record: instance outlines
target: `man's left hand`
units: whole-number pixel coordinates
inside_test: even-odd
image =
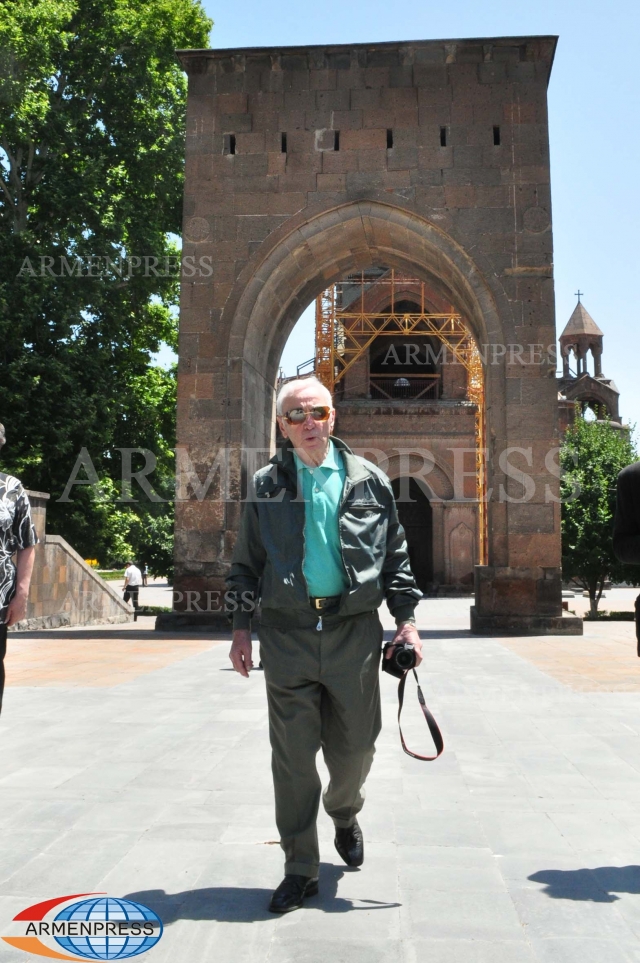
[[[407,643],[411,643],[414,647],[416,655],[416,666],[420,665],[422,660],[422,642],[419,636],[416,626],[412,624],[405,624],[397,629],[396,633],[392,641],[393,645]],[[390,658],[393,653],[394,649],[390,646],[385,657]]]
[[[15,595],[9,604],[6,619],[6,624],[10,626],[22,620],[26,617],[27,603],[27,597]]]

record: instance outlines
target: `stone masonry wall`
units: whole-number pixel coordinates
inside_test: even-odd
[[[39,540],[30,588],[26,618],[9,629],[16,632],[65,626],[99,624],[132,621],[133,610],[108,583],[92,570],[64,539],[59,536],[46,534],[46,503],[50,495],[38,492],[28,492],[32,510],[32,516]]]

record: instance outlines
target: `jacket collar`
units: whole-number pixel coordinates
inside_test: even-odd
[[[360,460],[351,450],[347,444],[335,436],[329,436],[335,447],[342,455],[347,479],[352,485],[369,477],[371,473]],[[292,445],[285,444],[268,463],[275,465],[292,478],[296,478],[296,468]]]

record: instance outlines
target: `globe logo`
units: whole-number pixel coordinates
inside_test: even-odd
[[[100,896],[71,904],[62,909],[55,918],[56,922],[66,923],[64,935],[54,935],[56,942],[64,949],[87,959],[100,960],[121,960],[136,956],[152,948],[162,936],[163,925],[159,917],[146,906],[126,899]]]

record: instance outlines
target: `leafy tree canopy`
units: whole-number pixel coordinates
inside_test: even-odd
[[[564,474],[561,482],[562,512],[562,565],[564,578],[576,580],[590,594],[591,614],[595,618],[605,581],[627,581],[637,585],[638,572],[636,567],[625,565],[617,560],[612,549],[612,532],[615,509],[617,476],[622,469],[636,460],[636,451],[628,433],[615,428],[605,420],[588,422],[579,416],[566,433],[559,461]]]
[[[50,529],[64,535],[84,555],[94,555],[93,544],[104,536],[104,553],[108,554],[109,526],[119,528],[100,498],[84,497],[88,517],[82,522],[79,503],[57,503],[80,450],[87,447],[99,476],[119,479],[120,467],[114,448],[147,447],[157,455],[160,488],[172,473],[175,414],[175,372],[150,367],[151,356],[163,343],[176,344],[177,250],[168,236],[180,231],[184,152],[186,81],[173,51],[179,47],[207,47],[211,23],[197,0],[5,0],[0,7],[0,256],[4,267],[0,279],[0,419],[8,428],[2,467],[20,476],[28,487],[51,492]]]

